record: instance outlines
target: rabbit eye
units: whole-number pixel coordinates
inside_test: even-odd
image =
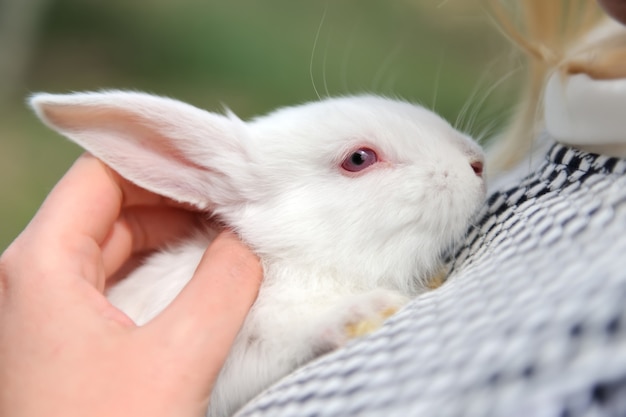
[[[378,157],[375,151],[371,149],[367,148],[360,148],[350,154],[342,163],[341,167],[345,170],[351,172],[358,172],[370,166],[378,161]]]

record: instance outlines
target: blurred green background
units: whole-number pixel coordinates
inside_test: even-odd
[[[515,64],[511,49],[497,30],[480,0],[50,0],[0,0],[0,196],[0,252],[21,231],[57,180],[82,151],[40,124],[24,104],[25,97],[36,91],[62,92],[116,88],[142,90],[174,97],[210,110],[220,110],[224,103],[244,119],[276,107],[298,103],[322,96],[369,92],[403,97],[432,108],[472,135],[487,136],[502,124],[510,110],[515,76],[508,77]]]

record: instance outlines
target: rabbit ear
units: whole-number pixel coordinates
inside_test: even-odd
[[[226,116],[207,112],[185,103],[171,99],[133,92],[110,91],[99,93],[80,93],[65,95],[37,94],[31,98],[30,103],[38,115],[45,123],[81,146],[111,167],[125,178],[146,189],[181,202],[189,203],[201,209],[209,208],[214,204],[229,204],[239,200],[237,183],[232,173],[246,168],[246,153],[243,144],[246,133],[245,123],[230,114]]]

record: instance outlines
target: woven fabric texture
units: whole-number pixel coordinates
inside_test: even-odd
[[[240,410],[239,417],[374,416],[626,416],[626,160],[588,154],[557,144],[551,147],[542,166],[511,188],[492,192],[461,248],[457,249],[450,278],[442,287],[416,298],[407,307],[390,319],[382,329],[314,362],[288,376]]]

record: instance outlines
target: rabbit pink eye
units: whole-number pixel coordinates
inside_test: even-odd
[[[350,154],[342,163],[341,167],[347,171],[352,172],[358,172],[372,165],[378,161],[378,157],[375,151],[371,149],[367,148],[360,148]]]

